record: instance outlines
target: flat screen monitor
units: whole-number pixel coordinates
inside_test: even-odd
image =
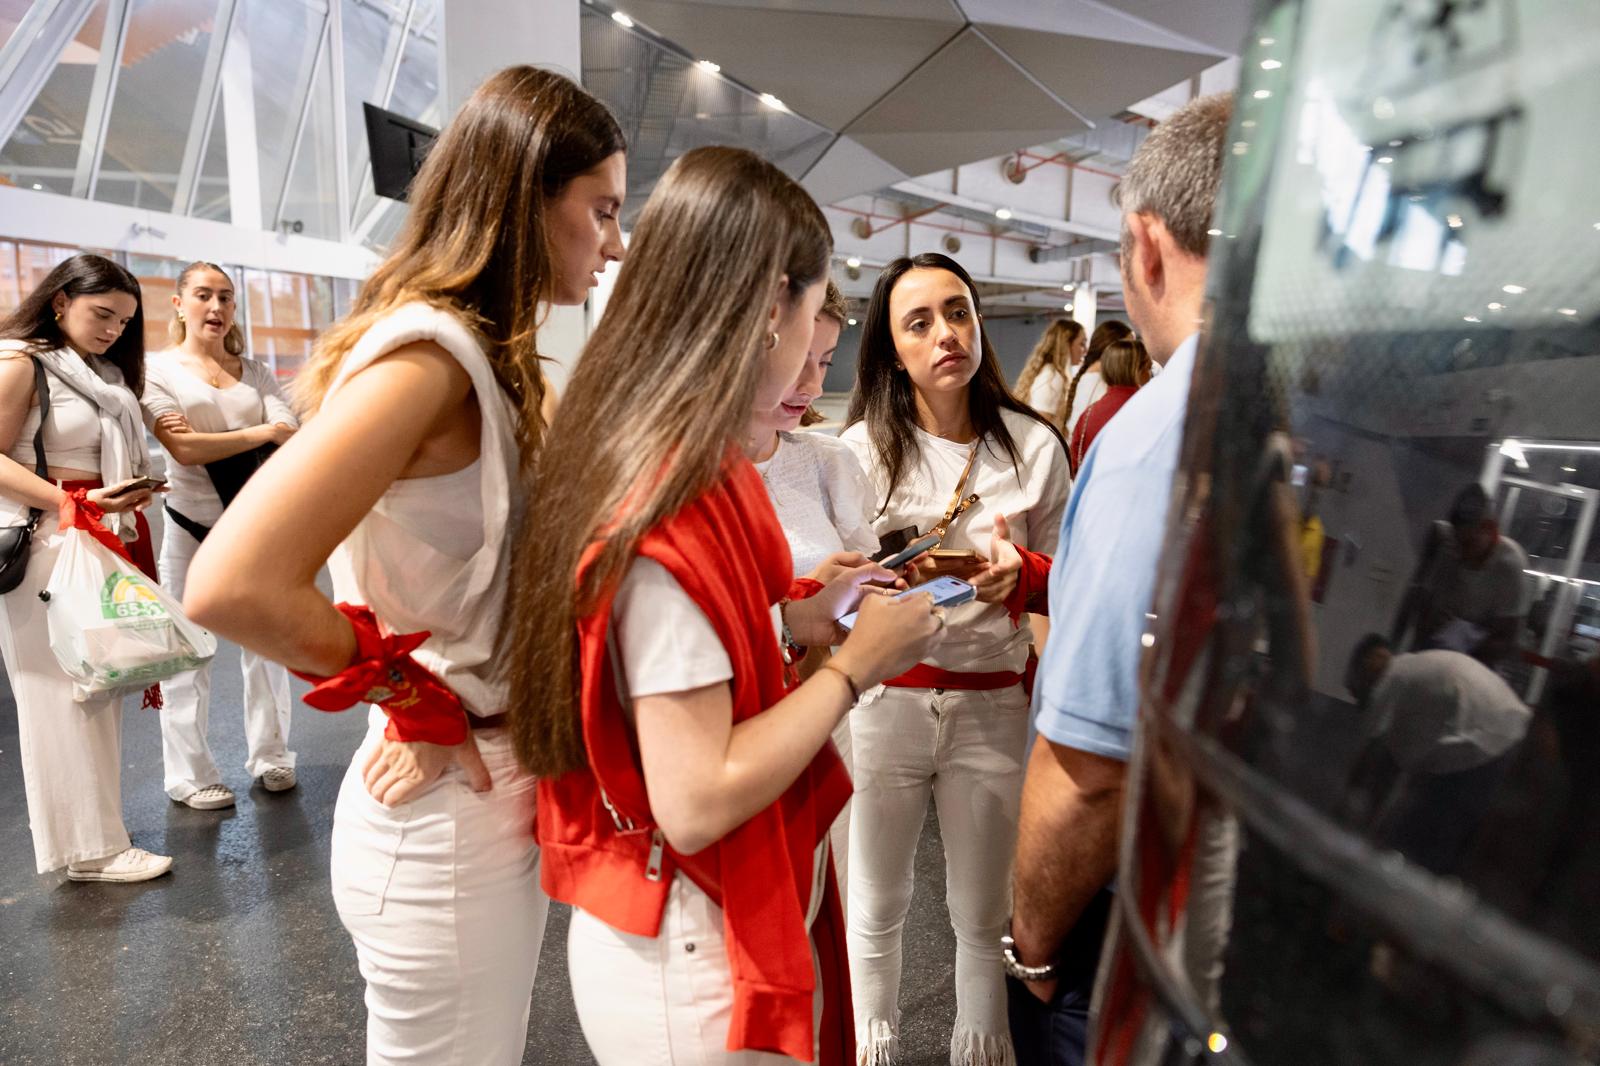
[[[374,188],[378,195],[402,201],[406,199],[409,186],[438,135],[437,130],[364,101],[363,108],[372,165]]]

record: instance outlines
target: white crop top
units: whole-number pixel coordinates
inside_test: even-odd
[[[47,464],[52,467],[99,472],[102,427],[98,411],[92,403],[52,374],[46,373],[51,407],[43,429]],[[31,471],[36,467],[34,438],[40,424],[40,408],[36,405],[31,407],[7,456]]]

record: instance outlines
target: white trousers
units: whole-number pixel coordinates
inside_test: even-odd
[[[475,794],[456,765],[410,801],[389,809],[370,797],[360,771],[388,720],[373,707],[368,732],[343,781],[334,816],[331,874],[333,894],[340,917],[355,943],[360,970],[366,982],[368,1066],[408,1063],[436,1066],[515,1066],[523,1060],[534,981],[549,902],[539,886],[538,851],[533,834],[536,781],[517,764],[506,729],[473,732],[494,784],[491,791]]]
[[[71,681],[59,667],[49,644],[45,605],[37,596],[48,582],[65,538],[55,530],[54,514],[46,514],[35,534],[26,573],[20,586],[0,597],[0,646],[17,709],[21,762],[37,871],[43,873],[73,863],[111,856],[131,846],[121,813],[120,756],[121,698],[100,697],[81,703],[73,701]]]
[[[1009,1033],[1000,940],[1010,913],[1010,878],[1019,812],[1029,703],[1020,685],[993,691],[881,688],[869,692],[851,713],[855,790],[852,805],[848,945],[860,1061],[871,1066],[895,1062],[897,1054],[903,930],[913,894],[915,853],[931,796],[936,806],[945,851],[947,905],[957,944],[955,966],[957,1008],[950,1061],[961,1066],[1011,1066],[1015,1061]]]
[[[163,682],[164,706],[161,716],[165,790],[174,800],[183,800],[202,788],[222,781],[207,739],[211,678],[211,663]],[[274,768],[293,768],[296,756],[287,747],[292,703],[287,669],[245,648],[239,649],[243,677],[244,719],[247,744],[246,770],[253,779]],[[164,534],[158,568],[162,585],[180,600],[184,593],[187,570],[200,543],[164,513]]]
[[[830,828],[830,849],[833,857],[836,882],[841,903],[848,910],[848,883],[849,828],[852,803],[848,800]],[[853,749],[849,713],[833,729],[832,738],[846,770],[854,780]]]
[[[733,983],[726,950],[722,909],[682,874],[674,876],[658,936],[651,938],[620,932],[579,908],[573,909],[568,938],[568,968],[577,1014],[587,1043],[599,1066],[780,1066],[798,1061],[777,1053],[725,1050],[733,1003]],[[820,1026],[821,988],[816,996],[816,1024]]]

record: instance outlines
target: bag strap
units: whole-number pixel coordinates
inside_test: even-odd
[[[978,501],[977,493],[964,498],[963,493],[982,443],[981,439],[974,443],[959,478],[950,503],[941,521],[929,532],[937,535],[942,539],[947,532],[950,525],[970,506]]]
[[[39,411],[39,424],[34,436],[33,442],[36,461],[36,473],[42,479],[48,480],[48,467],[44,442],[44,430],[50,407],[49,383],[42,361],[35,355],[28,353],[34,369],[35,387]]]

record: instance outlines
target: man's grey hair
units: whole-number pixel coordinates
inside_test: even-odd
[[[1226,137],[1233,110],[1233,95],[1229,92],[1196,97],[1154,128],[1134,155],[1118,188],[1118,202],[1125,216],[1120,237],[1125,262],[1131,256],[1132,238],[1125,221],[1128,214],[1150,214],[1162,221],[1182,251],[1203,259],[1207,254]]]

